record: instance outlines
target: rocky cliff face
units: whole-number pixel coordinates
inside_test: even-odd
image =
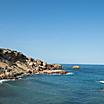
[[[19,78],[17,77],[22,76],[30,74],[51,74],[56,73],[60,74],[64,74],[68,73],[62,70],[59,69],[62,69],[62,66],[57,64],[48,64],[45,62],[41,60],[37,59],[36,60],[32,58],[29,58],[20,52],[14,51],[13,50],[0,48],[0,79],[6,79]]]

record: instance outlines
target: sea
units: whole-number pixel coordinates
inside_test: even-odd
[[[64,70],[68,71],[69,73],[65,75],[60,75],[56,74],[50,75],[33,75],[17,80],[0,80],[0,104],[104,104],[104,65],[80,65],[80,69],[73,69],[71,68],[72,64],[62,64]]]

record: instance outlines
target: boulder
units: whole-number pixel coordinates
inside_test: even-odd
[[[62,69],[62,65],[58,64],[53,64],[53,68],[56,69]]]
[[[66,74],[69,73],[63,70],[44,70],[43,73],[48,74]]]
[[[43,62],[43,66],[46,67],[47,65],[47,63],[45,62]]]
[[[80,69],[80,66],[79,66],[75,65],[77,66],[72,66],[73,69]]]

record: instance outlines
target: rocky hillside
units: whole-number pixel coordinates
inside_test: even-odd
[[[45,62],[41,60],[37,59],[36,60],[32,58],[30,58],[26,56],[20,52],[14,51],[13,50],[0,48],[0,79],[8,79],[17,78],[25,75],[34,74],[51,74],[55,73],[62,74],[66,74],[67,72],[66,73],[63,69],[62,71],[62,66],[57,64],[48,64]]]

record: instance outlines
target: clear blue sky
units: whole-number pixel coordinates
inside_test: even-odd
[[[7,48],[9,48],[20,51],[24,53],[29,56],[31,56],[35,58],[39,58],[49,62],[50,63],[84,63],[89,64],[87,63],[93,64],[91,63],[98,64],[104,64],[104,0],[0,0],[0,47]]]

